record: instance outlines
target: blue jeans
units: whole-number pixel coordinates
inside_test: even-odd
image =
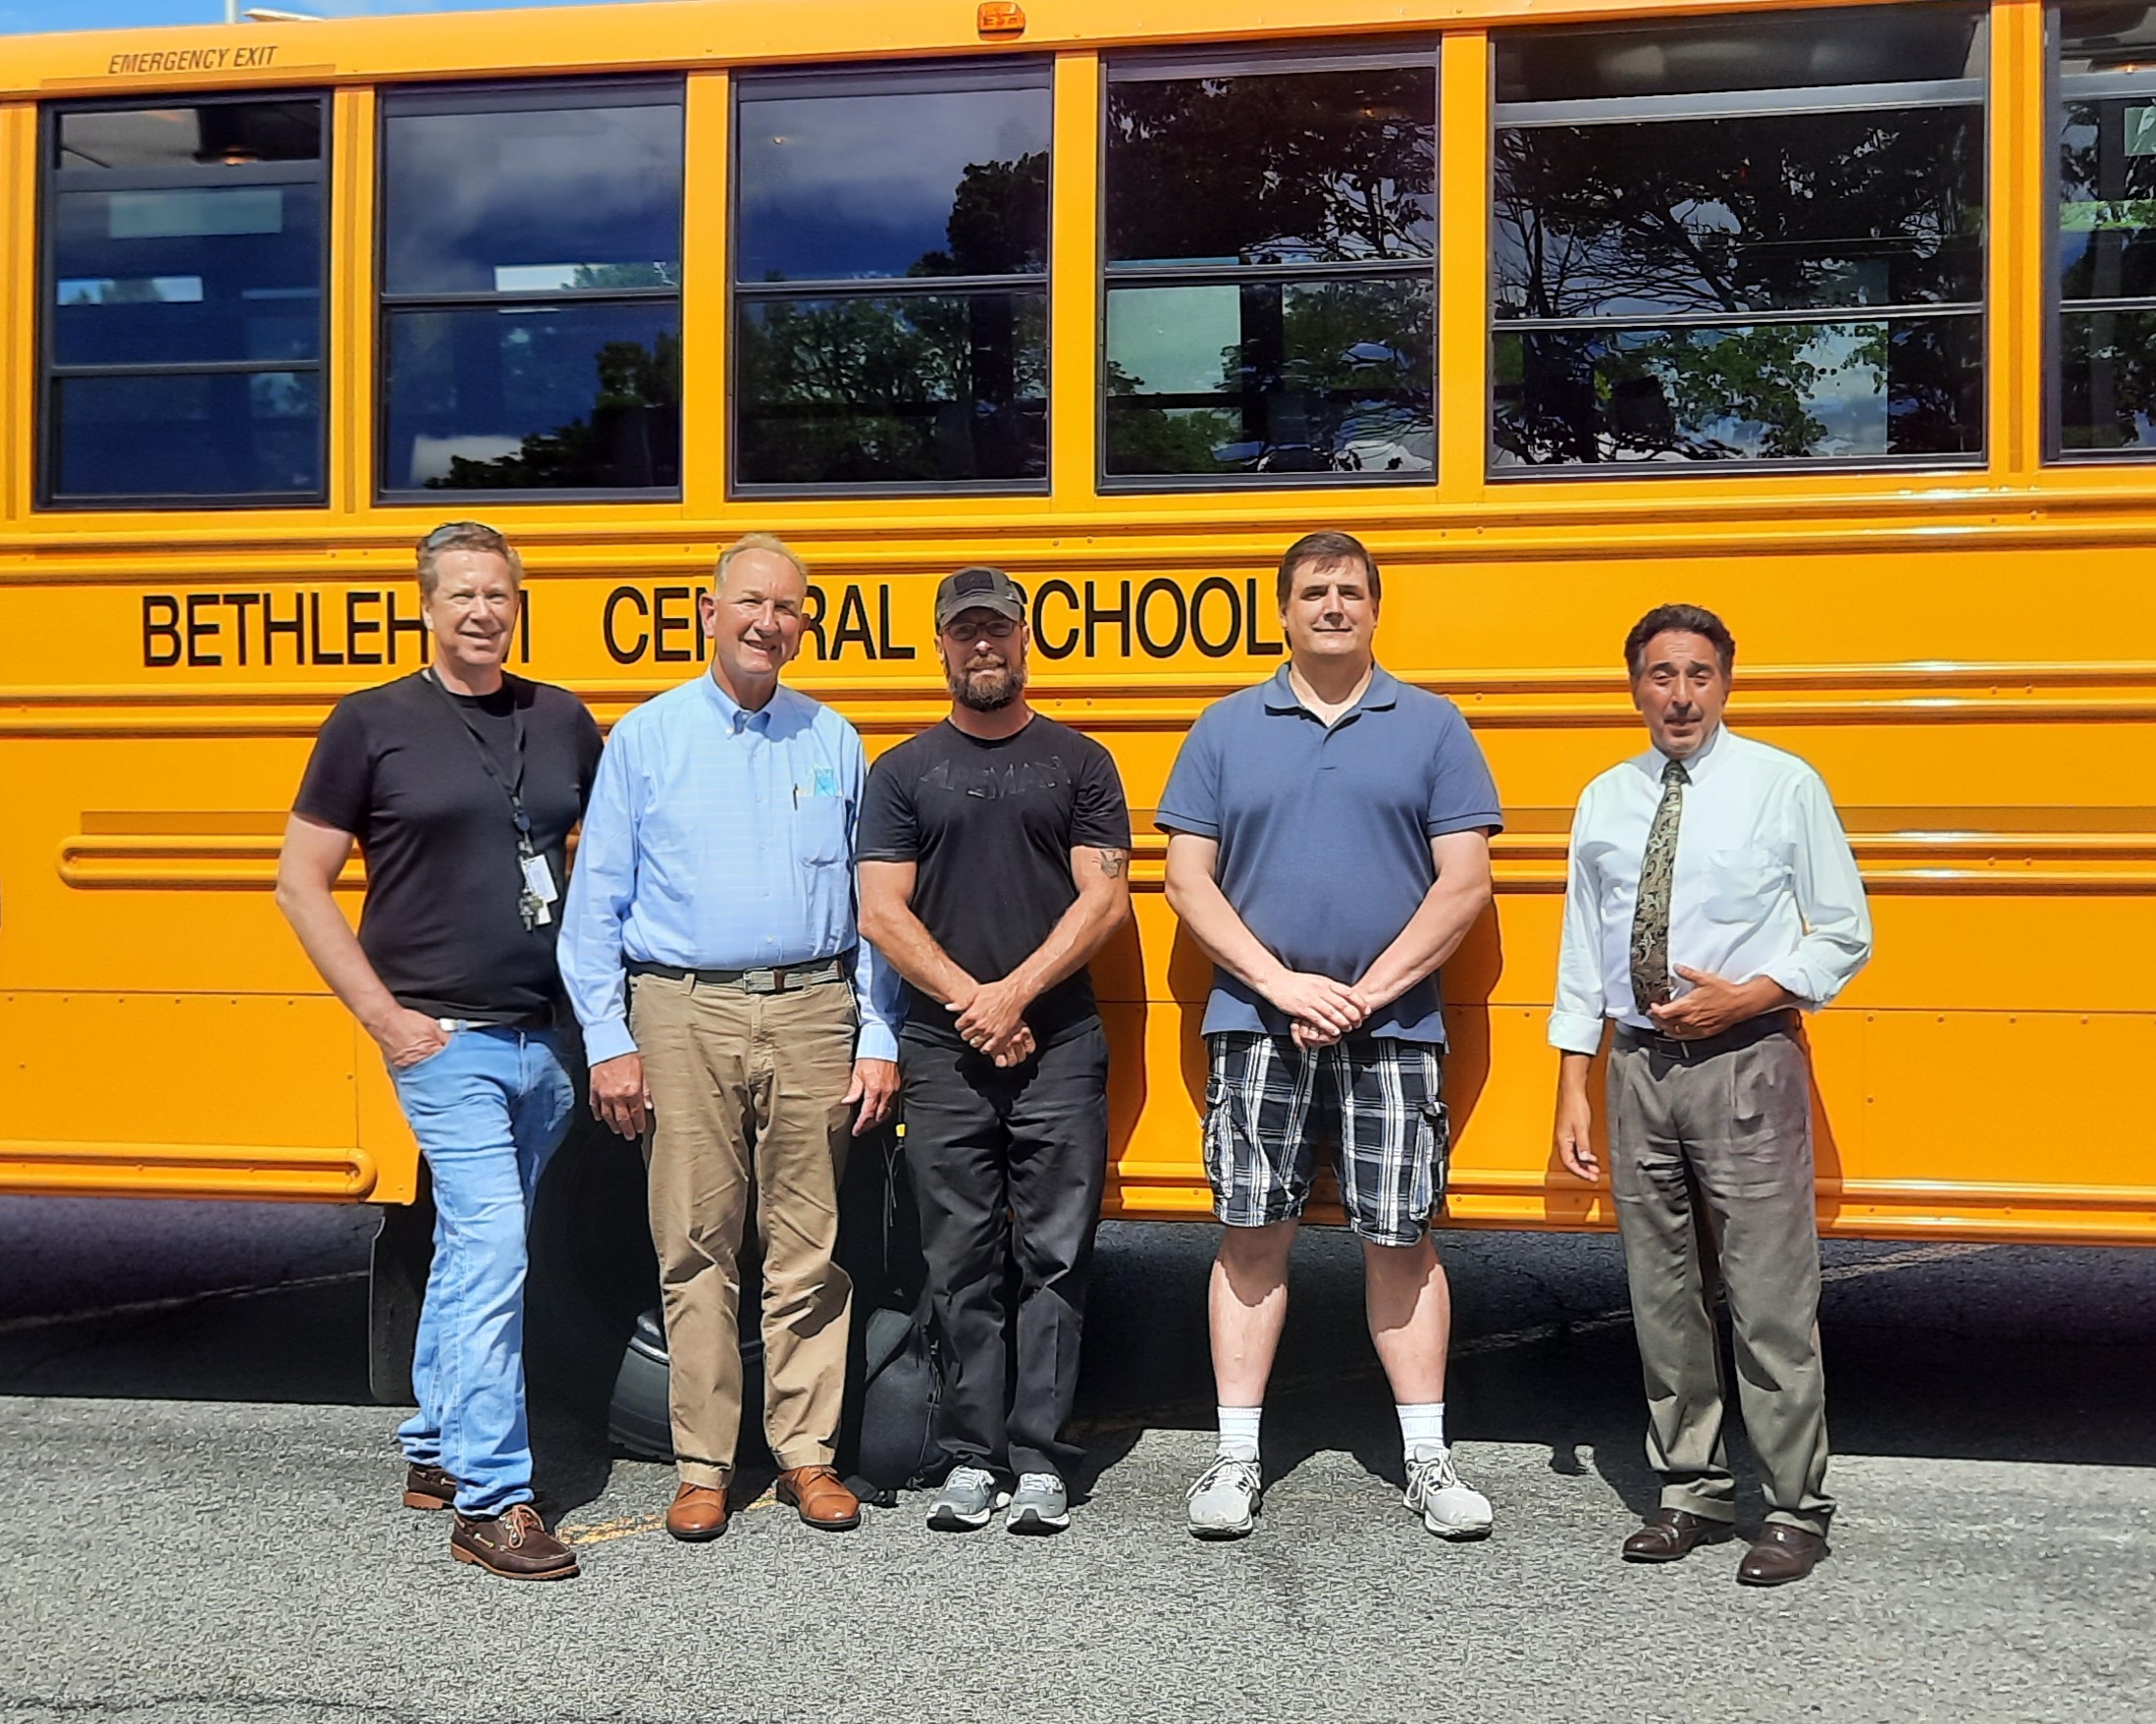
[[[398,1098],[431,1172],[436,1209],[433,1258],[420,1320],[412,1375],[419,1410],[399,1428],[398,1438],[408,1462],[442,1467],[458,1482],[455,1507],[466,1516],[492,1516],[533,1496],[523,1366],[523,1307],[529,1217],[541,1171],[566,1132],[575,1098],[554,1032],[473,1026],[453,1033],[445,1049],[392,1075]]]

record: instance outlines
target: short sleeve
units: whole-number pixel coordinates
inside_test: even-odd
[[[881,757],[868,770],[857,830],[856,853],[858,862],[918,862],[920,847],[918,810],[904,767],[901,749]]]
[[[1426,815],[1426,835],[1432,838],[1474,829],[1501,830],[1503,823],[1498,791],[1481,748],[1457,708],[1447,703],[1442,707],[1442,719],[1433,765],[1430,800]]]
[[[373,753],[364,716],[348,698],[336,706],[320,730],[293,804],[292,812],[361,839],[367,835],[372,810]]]
[[[1131,823],[1126,797],[1115,762],[1108,750],[1088,740],[1075,790],[1071,847],[1127,850],[1131,844]]]
[[[1209,839],[1220,838],[1221,822],[1217,723],[1211,722],[1214,708],[1202,713],[1186,736],[1174,763],[1156,814],[1156,824],[1162,829]]]

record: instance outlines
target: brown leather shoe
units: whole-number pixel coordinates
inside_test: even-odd
[[[820,1465],[786,1470],[777,1475],[774,1488],[778,1500],[793,1505],[806,1525],[825,1531],[842,1531],[856,1529],[861,1523],[861,1503],[830,1466]]]
[[[682,1484],[664,1516],[665,1530],[676,1540],[695,1542],[715,1540],[726,1531],[729,1521],[726,1489]]]
[[[1771,1587],[1798,1581],[1810,1575],[1818,1562],[1831,1553],[1823,1536],[1784,1523],[1768,1523],[1739,1565],[1736,1577],[1739,1584],[1757,1587]]]
[[[1678,1561],[1698,1545],[1729,1539],[1732,1533],[1731,1525],[1680,1510],[1658,1508],[1644,1517],[1643,1525],[1625,1540],[1620,1550],[1625,1561],[1651,1563]]]
[[[434,1511],[452,1507],[458,1483],[440,1466],[408,1464],[401,1505],[410,1509]]]
[[[451,1554],[457,1561],[478,1565],[499,1577],[516,1580],[557,1580],[577,1577],[579,1569],[575,1552],[548,1532],[536,1508],[528,1502],[511,1505],[499,1516],[473,1517],[456,1514],[450,1540]]]

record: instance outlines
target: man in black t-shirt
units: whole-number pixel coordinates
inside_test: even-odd
[[[1084,966],[1129,914],[1129,815],[1114,761],[1099,743],[1030,710],[1025,699],[1027,635],[1024,592],[1001,570],[971,567],[944,580],[936,598],[937,646],[954,699],[950,719],[887,752],[870,769],[858,834],[863,932],[907,979],[900,1061],[907,1156],[919,1199],[932,1303],[950,1356],[937,1436],[956,1461],[929,1510],[931,1527],[977,1530],[1004,1499],[998,1475],[1017,1476],[1006,1527],[1014,1533],[1051,1533],[1069,1525],[1064,1471],[1079,1452],[1059,1437],[1075,1399],[1081,1324],[1105,1168],[1107,1045]],[[1007,1394],[1003,1292],[1009,1256],[1020,1269],[1015,1387]]]
[[[288,825],[279,866],[278,902],[322,976],[378,1043],[430,1173],[439,1221],[412,1372],[419,1411],[399,1429],[409,1508],[454,1508],[451,1555],[511,1579],[561,1579],[577,1573],[575,1554],[550,1535],[533,1506],[521,1348],[527,1213],[544,1164],[564,1135],[575,1099],[556,1024],[565,1020],[553,950],[567,841],[588,800],[602,746],[592,715],[566,691],[503,673],[521,603],[521,564],[504,538],[478,523],[453,522],[419,545],[418,579],[433,651],[429,668],[342,700],[321,729]],[[367,862],[367,893],[356,936],[332,894],[356,843]]]

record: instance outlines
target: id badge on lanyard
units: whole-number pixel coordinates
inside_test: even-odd
[[[431,668],[423,673],[452,708],[472,742],[483,769],[506,795],[516,829],[519,871],[518,899],[520,918],[527,931],[552,923],[552,908],[560,894],[547,858],[535,847],[530,820],[521,794],[524,765],[525,733],[521,711],[511,706],[516,758],[516,776],[513,782],[502,779],[483,737]]]

